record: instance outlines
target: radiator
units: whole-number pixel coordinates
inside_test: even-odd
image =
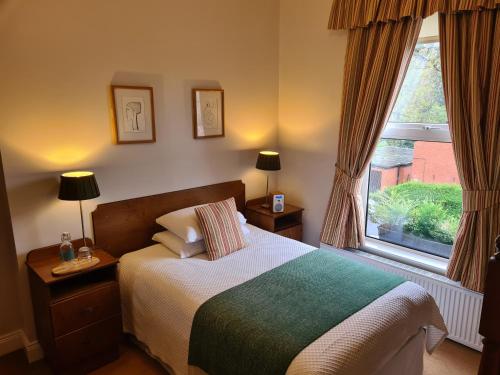
[[[423,287],[433,296],[439,308],[449,332],[448,338],[454,341],[479,351],[482,351],[482,338],[478,332],[482,305],[483,295],[469,290],[462,287],[458,284],[442,276],[394,261],[363,252],[357,251],[348,251],[335,249],[322,243],[322,247],[338,252],[345,256],[359,260],[398,275]]]

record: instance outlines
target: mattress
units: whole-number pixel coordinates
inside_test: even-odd
[[[216,261],[208,261],[205,253],[191,258],[181,259],[160,244],[126,254],[120,258],[119,276],[122,301],[124,330],[146,345],[150,353],[159,359],[178,375],[199,372],[189,367],[187,361],[191,327],[194,315],[199,306],[214,295],[253,278],[286,262],[316,249],[303,243],[270,233],[249,225],[250,233],[246,239],[248,247]],[[286,374],[340,374],[345,375],[378,374],[421,328],[426,328],[426,350],[431,353],[447,334],[445,325],[433,299],[422,287],[410,282],[405,282],[373,302],[324,334],[304,349],[290,364]]]

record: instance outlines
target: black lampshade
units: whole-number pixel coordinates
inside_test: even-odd
[[[276,171],[281,169],[279,153],[272,151],[260,151],[258,157],[256,164],[256,168],[261,170],[272,171]]]
[[[100,195],[99,189],[94,174],[91,172],[82,172],[71,172],[65,173],[60,176],[60,186],[58,199],[72,201],[93,199]]]

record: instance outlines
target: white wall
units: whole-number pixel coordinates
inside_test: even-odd
[[[287,194],[285,198],[305,207],[304,216],[304,241],[319,246],[320,233],[333,181],[339,131],[344,60],[347,38],[347,31],[328,31],[327,26],[331,4],[330,0],[305,1],[301,0],[280,0],[279,94],[279,140],[283,168],[279,176],[279,188]]]
[[[2,151],[19,265],[21,273],[21,296],[27,334],[30,339],[35,338],[24,261],[27,250],[58,242],[61,231],[69,231],[76,237],[80,235],[77,204],[56,200],[60,172],[77,169],[89,169],[95,172],[102,193],[101,198],[84,203],[87,227],[90,212],[99,203],[242,178],[246,184],[248,198],[262,195],[266,177],[254,169],[258,149],[276,146],[277,139],[278,97],[278,33],[279,0],[182,0],[107,1],[97,0],[4,0],[0,5],[0,68],[1,96],[0,147]],[[157,143],[142,145],[113,145],[109,87],[110,83],[154,86]],[[198,140],[192,139],[191,88],[196,87],[222,87],[225,91],[226,138]]]

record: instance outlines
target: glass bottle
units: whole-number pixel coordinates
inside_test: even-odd
[[[69,232],[63,232],[61,236],[60,255],[61,260],[66,261],[70,261],[74,259],[75,258],[75,254],[72,243],[71,242],[71,236]]]

